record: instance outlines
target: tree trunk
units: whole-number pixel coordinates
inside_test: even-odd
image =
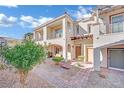
[[[20,81],[23,86],[23,88],[26,84],[26,81],[25,83],[27,76],[28,72],[21,70],[19,71],[20,77]]]

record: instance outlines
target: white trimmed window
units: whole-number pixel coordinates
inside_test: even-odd
[[[79,25],[77,25],[76,28],[76,34],[79,34]]]
[[[91,24],[88,24],[88,33],[91,33]]]
[[[124,14],[118,14],[120,15],[113,16],[111,17],[111,21],[112,33],[123,32],[124,28]]]

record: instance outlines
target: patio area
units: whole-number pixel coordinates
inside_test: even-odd
[[[71,69],[66,69],[59,66],[60,65],[56,65],[52,62],[48,61],[46,62],[41,64],[34,68],[29,74],[27,78],[26,84],[25,87],[30,88],[111,88],[124,87],[124,72],[120,71],[112,70],[108,70],[101,68],[102,74],[103,72],[105,73],[105,77],[101,77],[100,74],[100,72],[94,72],[92,66],[84,64],[86,65],[79,67],[73,65],[77,63],[73,62],[70,68]],[[4,87],[2,88],[8,87],[12,87],[16,88],[18,87],[22,87],[22,86],[19,81],[19,76],[16,70],[10,69],[12,70],[7,69],[5,70],[0,70],[0,87]]]

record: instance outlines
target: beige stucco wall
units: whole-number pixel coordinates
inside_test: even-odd
[[[110,20],[112,15],[116,15],[122,13],[124,13],[124,8],[119,8],[121,9],[114,9],[113,11],[105,12],[99,15],[100,19],[100,23],[104,23],[105,24],[101,24],[93,25],[92,30],[93,28],[94,40],[93,38],[94,42],[94,48],[99,47],[103,47],[107,46],[107,47],[114,43],[118,42],[119,41],[124,40],[124,36],[123,38],[124,32],[116,33],[111,33],[110,35],[111,30],[110,32],[111,25],[109,24],[111,24]],[[101,31],[106,33],[108,34],[100,35],[100,31],[103,30]]]
[[[124,13],[124,8],[119,8],[121,9],[117,9],[109,12],[106,12],[100,15],[100,18],[102,18],[104,24],[107,24],[107,33],[111,32],[109,30],[109,24],[111,24],[111,16],[113,16],[119,14]]]
[[[80,39],[81,40],[77,40],[73,41],[74,48],[73,49],[72,54],[74,54],[72,58],[74,58],[75,60],[76,56],[75,53],[76,55],[75,47],[79,45],[81,45],[81,55],[86,56],[86,59],[83,60],[86,60],[87,58],[87,53],[86,55],[87,50],[86,52],[86,47],[93,47],[93,40],[91,39],[82,39],[84,40]]]
[[[85,51],[86,53],[85,49],[87,46],[91,46],[92,48],[93,44],[93,40],[91,39],[87,39],[72,41],[70,37],[75,36],[76,36],[75,31],[76,31],[75,26],[75,25],[79,25],[80,26],[79,33],[80,31],[80,35],[88,34],[88,25],[94,23],[95,20],[93,18],[89,20],[85,21],[79,21],[75,23],[77,24],[74,24],[74,23],[70,18],[65,16],[66,17],[64,17],[60,19],[58,19],[58,22],[54,22],[52,24],[46,25],[43,27],[42,26],[43,32],[43,40],[39,41],[36,41],[36,43],[40,44],[44,44],[45,41],[47,45],[48,44],[55,44],[59,45],[63,47],[63,54],[64,58],[66,55],[67,59],[71,59],[75,58],[75,46],[79,44],[81,44],[81,55],[85,55],[86,54]],[[61,38],[49,39],[49,41],[46,37],[48,32],[49,34],[48,29],[50,32],[49,28],[46,28],[52,25],[54,28],[54,24],[55,25],[58,23],[60,23],[61,21],[63,33],[63,37]]]
[[[92,28],[92,25],[90,24],[94,24],[96,20],[95,21],[95,17],[91,17],[93,18],[89,18],[86,20],[82,20],[75,22],[74,27],[74,34],[77,35],[82,35],[90,33],[88,31],[88,25],[91,25]],[[75,26],[79,25],[79,34],[77,34],[77,27]],[[91,34],[93,30],[91,28]]]
[[[101,67],[106,67],[107,69],[107,48],[103,48],[105,49],[101,49],[100,53],[100,57]]]
[[[66,16],[62,18],[57,20],[57,21],[54,22],[48,25],[44,25],[46,26],[42,27],[43,31],[43,40],[37,41],[35,42],[39,44],[44,44],[44,41],[47,45],[52,44],[54,44],[62,46],[63,50],[62,48],[63,52],[63,57],[66,59],[68,59],[68,54],[71,56],[68,52],[68,44],[70,44],[71,46],[72,41],[71,43],[71,38],[70,38],[73,34],[73,23],[71,19],[67,16]],[[62,37],[60,38],[49,39],[48,40],[47,35],[49,36],[49,34],[50,36],[49,31],[51,31],[49,28],[50,26],[55,27],[58,25],[62,24],[60,25],[62,25]]]
[[[98,71],[100,70],[100,66],[105,67],[107,67],[107,48],[109,48],[113,45],[115,47],[114,45],[123,44],[124,44],[124,32],[118,33],[111,33],[110,35],[110,31],[111,32],[109,27],[110,27],[111,20],[110,19],[112,15],[115,15],[123,12],[124,14],[124,8],[120,8],[122,9],[111,9],[112,11],[105,12],[99,15],[100,19],[98,20],[100,20],[100,24],[94,24],[92,28],[93,30],[93,39],[94,55],[94,69]],[[101,35],[100,33],[101,29],[103,33],[104,32],[108,34],[105,34]],[[116,46],[116,48],[119,48],[119,46]],[[103,23],[105,24],[102,24]]]
[[[86,34],[89,34],[88,28],[88,24],[89,25],[93,26],[91,24],[95,23],[96,19],[95,21],[95,18],[88,18],[88,20],[84,20],[86,21],[82,20],[78,21],[73,24],[73,35],[76,36],[82,36]],[[73,47],[72,48],[71,55],[72,53],[72,59],[75,59],[76,58],[76,54],[75,47],[79,45],[81,45],[81,55],[86,56],[87,56],[86,52],[87,52],[86,49],[88,47],[93,47],[93,40],[91,39],[85,39],[81,40],[83,39],[79,39],[77,40],[72,40],[71,43]],[[79,25],[79,34],[77,34],[77,25]],[[87,58],[87,57],[84,59],[86,62]],[[93,31],[91,28],[91,33],[92,35],[92,31]]]

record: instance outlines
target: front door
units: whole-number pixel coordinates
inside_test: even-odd
[[[78,56],[81,56],[81,46],[76,46],[76,58],[78,58]]]
[[[88,47],[87,50],[88,63],[92,63],[93,61],[93,48],[92,47]]]

